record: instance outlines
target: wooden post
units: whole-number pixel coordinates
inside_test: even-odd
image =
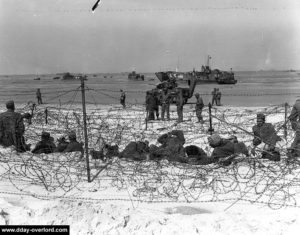
[[[86,114],[85,97],[85,89],[84,78],[82,75],[80,78],[81,82],[81,86],[82,100],[83,118],[84,128],[85,148],[86,158],[87,170],[87,174],[88,182],[91,182],[90,175],[89,157],[88,150],[88,140],[87,131]]]
[[[214,131],[214,129],[212,127],[212,121],[211,110],[212,106],[210,102],[208,106],[209,108],[209,120],[210,126],[208,130],[208,132],[211,136]]]
[[[146,124],[145,122],[146,126],[145,124],[145,130],[147,130],[148,120],[148,110],[146,106],[147,111],[146,109],[146,116],[145,120]],[[147,104],[146,105],[147,107]]]
[[[285,113],[284,128],[284,134],[286,140],[287,138],[287,123],[286,125],[287,121],[287,115],[288,103],[285,103]]]
[[[48,124],[48,111],[46,107],[45,112],[45,123]]]

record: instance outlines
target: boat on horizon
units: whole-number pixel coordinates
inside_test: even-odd
[[[137,71],[132,71],[132,72],[128,74],[128,79],[133,80],[139,80],[144,81],[144,75],[142,75],[135,72]]]
[[[73,80],[80,80],[80,79],[82,76],[84,80],[88,80],[86,75],[84,75],[84,76],[80,74],[76,75],[70,74],[72,73],[66,72],[68,73],[64,73],[62,77],[62,80],[68,81]]]
[[[162,82],[167,81],[170,79],[174,79],[177,81],[188,81],[188,75],[192,75],[196,78],[196,82],[200,84],[203,83],[203,84],[207,83],[228,84],[236,84],[237,80],[235,79],[234,74],[232,70],[232,68],[230,72],[224,71],[222,71],[218,69],[214,69],[212,70],[209,65],[209,59],[212,59],[209,55],[207,65],[201,67],[201,71],[197,71],[194,69],[193,71],[185,72],[170,71],[160,72],[156,72],[155,74],[158,79]]]

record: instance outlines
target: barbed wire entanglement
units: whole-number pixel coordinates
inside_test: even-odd
[[[278,163],[259,158],[258,155],[246,157],[238,156],[230,166],[215,164],[201,166],[165,161],[136,161],[121,159],[114,157],[105,161],[98,159],[90,159],[91,173],[95,175],[100,174],[90,183],[86,183],[86,163],[79,153],[59,153],[34,155],[29,152],[23,153],[18,153],[11,148],[0,148],[0,193],[7,193],[23,195],[30,195],[45,199],[56,197],[74,200],[115,200],[153,202],[212,202],[221,201],[228,202],[230,207],[239,201],[246,201],[252,203],[264,203],[274,209],[289,206],[296,207],[300,187],[299,166],[300,162],[296,159],[288,162],[287,155],[287,149],[293,141],[294,133],[289,123],[286,125],[288,136],[284,136],[285,108],[284,104],[280,104],[258,109],[248,108],[233,108],[219,107],[212,110],[214,128],[223,138],[234,134],[249,147],[253,140],[252,127],[256,122],[256,112],[263,111],[267,116],[267,122],[271,122],[278,131],[278,135],[282,138],[278,145],[282,159]],[[208,107],[204,108],[203,113],[205,124],[196,123],[196,116],[192,105],[186,105],[184,109],[184,123],[176,124],[176,107],[171,106],[171,121],[150,121],[146,126],[145,119],[146,115],[145,106],[138,104],[130,104],[124,109],[119,105],[103,105],[94,99],[95,92],[100,90],[87,88],[86,93],[93,102],[87,105],[87,120],[89,148],[98,150],[102,138],[109,144],[117,144],[121,152],[130,141],[149,140],[150,144],[157,144],[156,139],[162,134],[175,129],[183,130],[186,140],[186,145],[194,144],[204,149],[209,155],[212,151],[207,141],[209,125],[208,118]],[[76,104],[75,100],[78,96],[79,88],[58,93],[56,100],[62,95],[71,93],[71,99],[67,102],[56,105],[39,105],[34,112],[31,124],[26,123],[25,140],[33,146],[40,140],[41,131],[47,131],[56,139],[72,130],[76,132],[78,141],[83,141],[83,116],[80,104]],[[30,112],[29,104],[16,110],[22,113]],[[112,99],[119,99],[118,94],[109,93]],[[11,184],[15,186],[16,191],[11,191]],[[288,114],[292,108],[288,106]],[[111,188],[115,190],[106,191]]]

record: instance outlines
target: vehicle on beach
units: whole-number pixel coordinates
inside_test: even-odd
[[[132,72],[128,74],[128,79],[135,80],[139,80],[144,81],[144,75],[139,74],[134,71],[132,71]]]
[[[36,77],[38,78],[34,78],[33,80],[40,80],[40,77]]]
[[[176,98],[180,97],[179,98],[179,102],[183,104],[186,104],[191,97],[193,96],[196,85],[197,84],[196,79],[191,73],[187,73],[186,76],[188,87],[178,87],[178,85],[175,79],[173,78],[164,81],[159,84],[153,89],[147,92],[156,96],[160,103],[159,105],[161,105],[162,95],[163,90],[166,89],[168,90],[170,96],[172,97],[170,101],[172,103],[176,103]]]
[[[55,77],[52,79],[56,80],[61,78],[60,77]]]

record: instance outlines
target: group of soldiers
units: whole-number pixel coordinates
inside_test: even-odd
[[[167,160],[195,164],[208,164],[221,161],[225,165],[230,164],[236,155],[240,154],[249,155],[248,149],[244,143],[238,141],[236,135],[229,138],[221,138],[218,134],[214,134],[208,137],[208,143],[214,149],[210,157],[200,146],[191,145],[184,147],[185,139],[183,131],[179,130],[174,130],[159,137],[157,141],[161,146],[149,145],[149,141],[144,141],[130,142],[121,153],[118,146],[111,146],[107,144],[99,151],[91,151],[93,158],[101,158],[109,156],[118,156],[121,158],[127,158],[135,160],[169,159]],[[76,133],[72,130],[68,135],[69,142],[63,137],[59,138],[56,146],[54,142],[54,138],[50,136],[50,132],[41,132],[41,139],[31,151],[31,145],[27,144],[24,137],[25,128],[24,123],[24,119],[33,117],[29,114],[21,114],[15,111],[15,105],[13,100],[6,102],[7,111],[0,114],[0,145],[5,147],[14,146],[17,152],[21,152],[30,151],[35,154],[59,152],[71,152],[78,151],[83,154],[83,143],[79,143],[76,139]],[[262,113],[257,113],[256,124],[252,127],[253,135],[253,145],[250,152],[254,155],[261,151],[261,157],[269,160],[276,161],[280,161],[280,154],[279,150],[276,146],[277,142],[281,140],[272,124],[266,122],[266,116]],[[288,157],[292,158],[300,156],[300,99],[297,99],[293,107],[291,114],[288,119],[291,123],[293,129],[296,133],[294,141],[288,150]],[[196,112],[199,122],[203,122],[202,113],[203,101],[199,94],[195,94],[197,100],[196,105]],[[167,119],[171,118],[168,114],[169,108],[166,106],[169,104],[167,98],[163,98],[164,112],[167,111]]]
[[[215,103],[217,106],[221,106],[221,97],[222,95],[219,89],[220,88],[214,88],[214,90],[212,92],[212,107]]]
[[[3,147],[7,147],[14,146],[17,152],[21,152],[30,151],[31,144],[26,144],[24,136],[25,130],[24,119],[31,119],[32,115],[28,113],[22,114],[15,112],[15,106],[14,101],[10,100],[6,104],[7,111],[0,114],[0,143]],[[64,137],[59,138],[57,147],[54,142],[54,138],[50,136],[50,133],[46,132],[41,132],[41,139],[35,146],[31,152],[37,154],[45,153],[46,154],[56,152],[70,152],[79,151],[83,153],[83,143],[79,143],[76,139],[76,132],[72,131],[68,133],[69,142],[66,141]]]
[[[247,157],[251,154],[255,156],[259,153],[260,157],[272,161],[280,161],[281,157],[278,147],[275,146],[281,139],[277,134],[273,125],[266,122],[266,116],[262,113],[257,113],[256,124],[252,127],[253,137],[252,146],[247,146],[242,142],[238,141],[237,137],[233,135],[228,138],[222,138],[219,134],[214,134],[208,137],[208,143],[213,150],[210,156],[200,147],[195,145],[189,145],[184,147],[185,143],[185,139],[183,131],[179,130],[174,130],[158,137],[157,141],[161,146],[151,145],[149,147],[149,141],[134,141],[129,143],[122,152],[119,152],[117,146],[114,146],[114,156],[116,156],[137,161],[146,160],[157,160],[166,159],[170,161],[199,165],[205,165],[213,163],[219,163],[225,166],[230,165],[235,158],[241,155]],[[291,121],[293,129],[296,131],[296,136],[291,146],[288,150],[288,159],[294,159],[300,156],[300,99],[296,101],[289,119]],[[111,148],[108,144],[105,148]]]
[[[176,95],[175,97],[171,94],[170,93],[168,89],[164,88],[159,96],[157,90],[147,91],[146,96],[146,102],[147,120],[155,120],[155,116],[158,121],[159,119],[159,106],[161,106],[161,120],[165,120],[165,115],[167,119],[169,122],[170,118],[170,106],[173,101],[174,97],[175,99],[175,103],[177,107],[178,122],[182,122],[183,120],[183,109],[182,104],[176,100]],[[199,122],[202,124],[204,123],[202,112],[204,107],[204,103],[202,98],[199,93],[196,93],[195,96],[196,100],[195,107],[196,116]]]

